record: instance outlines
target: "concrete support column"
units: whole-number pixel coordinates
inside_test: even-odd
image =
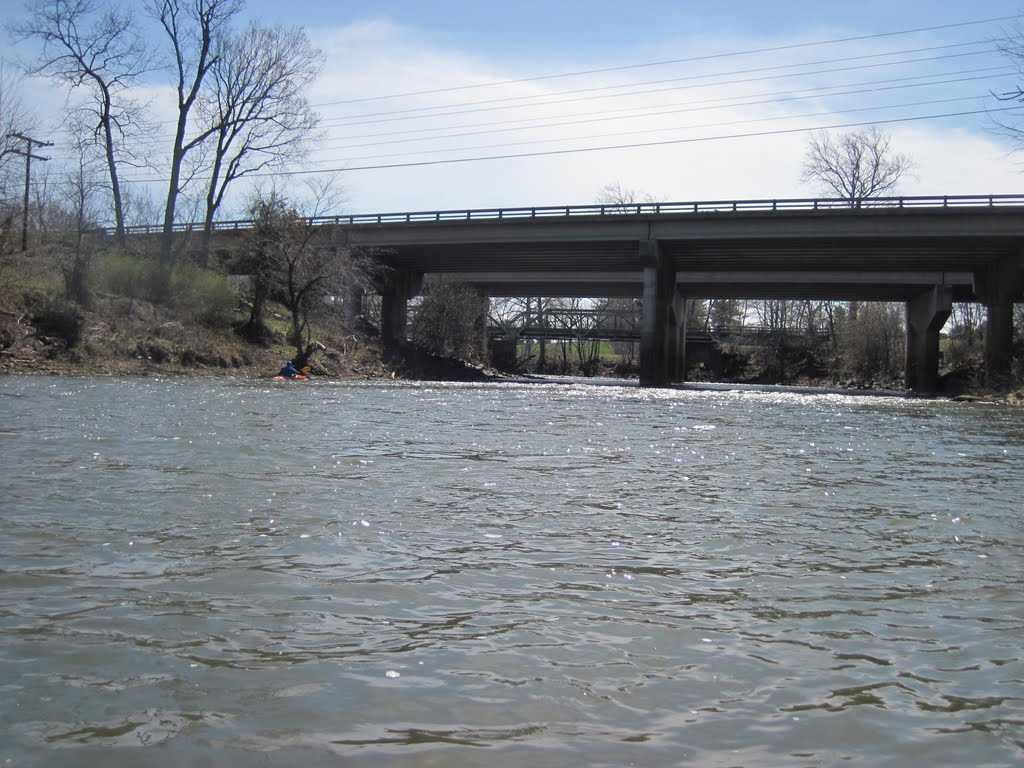
[[[404,270],[397,270],[389,274],[381,288],[381,340],[385,346],[396,346],[405,342],[408,317],[408,300],[417,294],[422,286],[422,275]]]
[[[640,241],[640,258],[643,265],[643,313],[640,346],[640,386],[655,387],[668,385],[676,357],[674,342],[670,344],[670,333],[672,302],[675,290],[675,274],[671,264],[664,258],[658,241]]]
[[[675,317],[676,357],[676,363],[673,380],[677,382],[686,382],[687,364],[687,357],[686,338],[690,317],[690,307],[688,299],[680,296],[676,293],[673,303],[673,310]]]
[[[938,391],[939,333],[949,317],[952,307],[952,290],[951,286],[937,285],[907,302],[906,310],[906,342],[905,385],[908,390],[925,393],[932,393]]]
[[[990,379],[1008,374],[1011,366],[1013,331],[1013,304],[1024,289],[1024,255],[1016,254],[1002,259],[975,273],[975,287],[978,295],[987,308],[986,336],[986,373]]]

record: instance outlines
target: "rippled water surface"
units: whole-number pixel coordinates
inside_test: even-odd
[[[572,385],[366,385],[0,378],[0,764],[19,766],[533,766],[1020,765],[1024,755],[1024,408],[820,395],[646,390]]]

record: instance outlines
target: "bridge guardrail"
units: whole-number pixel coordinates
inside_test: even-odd
[[[996,195],[930,196],[910,196],[867,198],[855,201],[833,198],[807,198],[704,201],[523,207],[357,214],[312,217],[306,220],[311,225],[338,225],[349,226],[433,222],[552,218],[580,216],[655,216],[673,214],[732,213],[758,211],[771,212],[895,208],[899,209],[1024,207],[1024,195]],[[252,220],[239,220],[214,221],[213,230],[219,232],[252,229]],[[162,225],[133,225],[125,228],[129,234],[157,234],[163,231]],[[203,223],[189,222],[174,225],[173,230],[180,233],[203,232]]]

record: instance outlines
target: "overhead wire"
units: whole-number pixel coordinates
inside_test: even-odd
[[[756,80],[763,80],[810,75],[913,63],[920,63],[997,52],[991,42],[984,40],[953,44],[804,62],[707,73],[635,83],[629,83],[549,93],[507,97],[433,106],[429,106],[337,117],[331,120],[336,124],[348,121],[355,125],[383,122],[383,120],[366,120],[362,118],[380,118],[406,115],[435,110],[468,107],[483,107],[487,105],[543,99],[549,100],[521,106],[546,106],[552,103],[570,103],[576,101],[647,94],[694,87],[709,87],[748,81],[748,79],[719,81],[687,86],[636,91],[616,94],[603,92],[670,83],[679,83],[776,71],[885,58],[893,56],[986,45],[988,49],[962,53],[889,62],[881,61],[860,66],[814,70],[760,77]],[[468,109],[463,111],[439,113],[443,116],[489,110]],[[560,98],[577,94],[592,94],[574,99]],[[512,108],[507,106],[497,106],[493,110]]]
[[[769,117],[762,117],[678,126],[665,126],[653,128],[558,138],[548,138],[506,142],[499,144],[433,149],[386,154],[359,155],[348,158],[353,161],[394,157],[472,151],[575,141],[586,141],[591,139],[638,135],[709,128],[726,128],[731,126],[755,123],[763,123],[819,117],[830,114],[837,115],[954,103],[977,100],[976,96],[969,96],[895,104],[889,104],[837,110],[825,110],[808,113],[777,115]],[[340,162],[337,160],[326,159],[320,162]]]
[[[325,106],[350,103],[356,103],[477,89],[587,75],[598,74],[685,63],[689,63],[758,54],[771,53],[844,43],[865,41],[928,32],[932,32],[1009,21],[1020,18],[1019,14],[901,30],[775,46],[656,61],[611,67],[607,67],[472,84],[350,99],[322,103],[316,106]]]
[[[854,96],[866,93],[934,87],[1012,74],[1010,67],[988,67],[855,82],[723,97],[579,111],[571,105],[589,101],[650,97],[658,94],[824,76],[889,67],[927,64],[997,53],[991,39],[971,41],[817,60],[694,74],[673,78],[595,86],[538,94],[509,96],[327,118],[322,124],[333,132],[356,126],[451,118],[456,116],[513,110],[562,109],[564,114],[496,120],[470,121],[460,125],[423,126],[401,130],[357,134],[338,139],[345,144],[319,142],[318,151],[365,149],[523,131],[562,129],[583,124],[646,119],[693,112],[756,106],[769,107],[800,101]],[[656,134],[671,130],[722,129],[737,125],[859,112],[906,109],[992,96],[989,89],[984,94],[939,100],[924,100],[840,110],[669,127],[655,127],[577,136],[565,136],[462,147],[430,148],[400,153],[362,155],[341,160],[323,157],[317,165],[334,164],[334,168],[313,167],[309,160],[303,168],[255,174],[251,176],[285,176],[368,169],[393,168],[587,152],[810,131],[860,123],[695,137],[594,147],[575,147],[541,151],[376,164],[366,164],[365,160],[470,152],[568,142],[585,142],[628,135]],[[967,22],[676,59],[418,91],[319,103],[322,107],[442,94],[679,64],[715,60],[980,25],[1010,20],[1018,16],[1005,16]],[[1013,110],[1009,107],[875,120],[873,125],[958,117]],[[126,183],[165,182],[141,171]],[[932,52],[941,55],[897,59],[892,57]],[[157,146],[161,136],[152,134],[150,146]],[[350,143],[363,137],[374,141]]]
[[[790,78],[858,71],[883,67],[937,62],[994,52],[994,48],[983,51],[949,54],[940,56],[877,62],[848,67],[838,67],[790,73],[781,73],[731,80],[720,80],[709,83],[693,83],[689,85],[624,94],[609,94],[608,99],[632,95],[649,95],[653,93],[699,89],[729,85],[757,83]],[[800,65],[780,65],[752,70],[733,71],[692,76],[678,79],[684,81],[717,77],[727,77],[754,72],[767,72],[780,69],[791,69],[797,66],[809,66],[830,63],[878,58],[896,54],[888,53],[829,60]],[[488,109],[463,110],[430,115],[426,117],[448,117],[485,111],[510,108],[506,107],[496,107]],[[382,122],[403,121],[414,118],[401,116],[386,120],[372,120],[351,122],[347,125],[376,124]],[[552,101],[530,106],[558,106],[584,100],[591,100],[598,97],[592,96],[583,99]],[[336,119],[321,122],[324,128],[340,127]],[[598,112],[583,113],[579,116],[603,114],[614,110],[604,109]],[[160,136],[151,136],[149,140],[157,147],[161,142]],[[940,46],[922,50],[937,50],[952,47],[963,47],[958,46]],[[355,136],[386,136],[391,134],[378,133]],[[518,118],[515,122],[533,119],[551,119],[547,118]],[[493,123],[476,123],[481,127],[490,127]],[[418,131],[438,130],[428,127],[413,130]],[[643,109],[647,107],[631,107],[627,110]],[[977,45],[978,41],[962,45]]]
[[[769,106],[816,98],[846,96],[885,91],[928,87],[990,79],[995,74],[1013,74],[1017,71],[1012,67],[988,67],[948,73],[946,79],[934,79],[935,76],[921,76],[830,86],[800,91],[778,91],[741,97],[727,97],[669,104],[662,108],[640,107],[575,114],[571,120],[550,121],[558,118],[542,118],[522,119],[465,126],[447,126],[350,137],[359,138],[406,136],[401,138],[340,145],[320,145],[321,149],[350,149],[516,131],[535,130],[601,122],[631,120],[690,112],[753,106]],[[408,134],[444,130],[461,130],[465,128],[475,128],[457,133],[409,137]],[[952,75],[972,75],[968,77],[952,77]],[[540,123],[535,126],[523,123]],[[626,111],[631,114],[615,114]]]
[[[585,113],[576,119],[545,123],[534,126],[502,127],[488,130],[476,130],[418,138],[336,145],[320,143],[320,151],[336,151],[342,149],[361,149],[420,141],[433,141],[523,130],[535,130],[570,127],[574,125],[641,119],[694,112],[755,106],[775,106],[793,102],[880,92],[931,87],[982,79],[982,74],[971,77],[936,79],[932,76],[870,81],[853,84],[860,87],[837,90],[840,86],[763,94],[764,98],[730,97],[671,105],[667,108],[649,108],[640,114],[610,115],[602,113]],[[490,148],[497,146],[515,146],[527,143],[562,142],[575,139],[582,140],[594,137],[578,136],[537,140],[530,142],[507,142],[503,145],[486,145]],[[939,102],[918,100],[884,105],[870,109],[897,109]],[[946,75],[977,72],[1011,74],[1016,71],[1009,67],[942,73]],[[634,134],[658,132],[669,130],[689,129],[694,126],[635,129],[628,132]],[[460,151],[467,149],[462,147],[404,153],[415,154]],[[736,124],[732,121],[724,123],[703,123],[699,127]],[[785,115],[781,118],[793,119],[809,115]],[[364,155],[359,158],[389,156],[394,155]],[[978,95],[961,99],[978,99]],[[841,114],[844,110],[830,110]]]
[[[784,135],[892,124],[920,122],[930,120],[995,114],[1013,111],[1024,111],[1021,107],[1010,106],[1001,108],[970,110],[866,121],[824,124],[754,132],[721,134],[646,142],[639,142],[591,147],[574,148],[518,153],[506,153],[490,155],[353,166],[339,166],[331,168],[310,168],[251,174],[248,178],[320,175],[360,171],[397,169],[550,156],[554,156],[644,148],[736,139]],[[167,182],[166,178],[128,179],[125,183],[152,183]]]

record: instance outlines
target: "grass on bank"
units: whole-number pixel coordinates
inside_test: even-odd
[[[66,299],[69,264],[51,253],[40,250],[0,257],[0,371],[103,374],[162,373],[231,373],[258,375],[274,373],[295,351],[283,341],[289,323],[282,307],[270,305],[267,319],[275,335],[270,346],[253,345],[240,338],[233,330],[249,317],[244,284],[218,272],[189,264],[177,265],[172,272],[166,298],[158,301],[161,277],[156,259],[111,252],[99,253],[90,264],[86,301],[78,303]]]
[[[67,297],[73,262],[58,249],[39,249],[25,253],[0,255],[0,373],[33,372],[72,375],[232,375],[250,378],[272,376],[296,351],[287,341],[291,315],[283,305],[268,301],[264,320],[271,333],[269,341],[256,345],[235,332],[250,318],[249,279],[186,263],[176,265],[163,298],[159,263],[151,257],[113,252],[98,252],[89,264],[86,301],[72,302]],[[337,318],[327,315],[312,319],[311,336],[323,346],[313,360],[319,373],[342,378],[473,380],[492,377],[493,373],[452,360],[440,359],[414,349],[386,350],[365,324],[359,331],[343,330]]]

